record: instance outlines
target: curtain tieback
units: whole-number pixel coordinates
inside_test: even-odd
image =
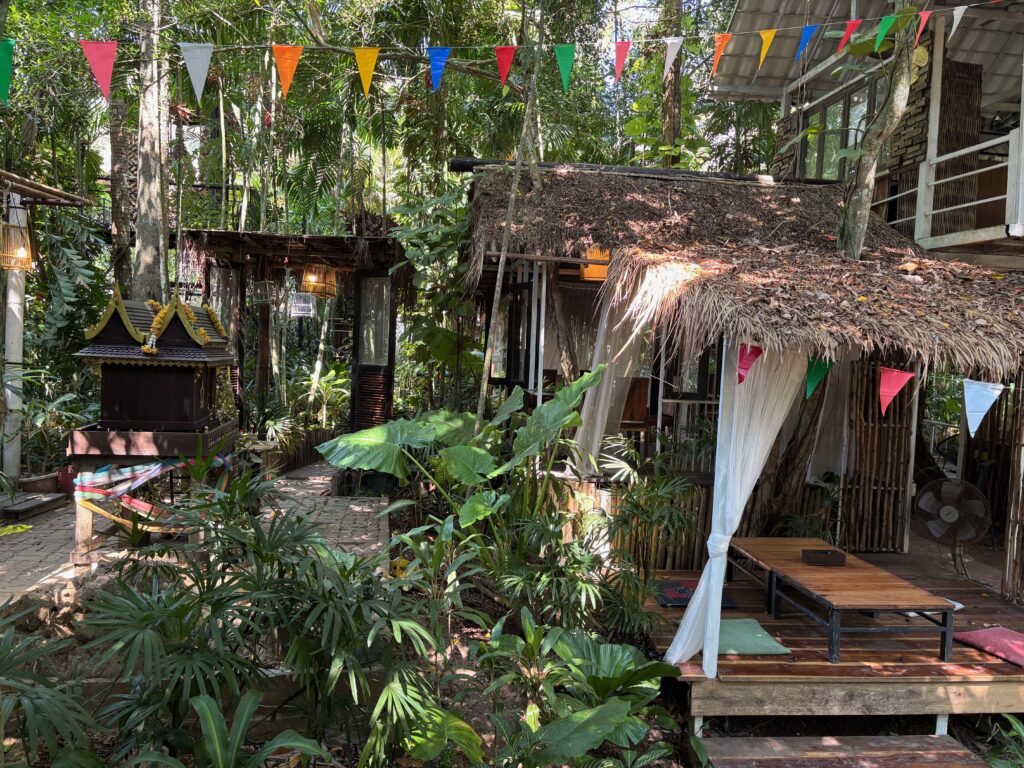
[[[728,553],[731,536],[717,533],[712,533],[709,537],[707,545],[710,558],[724,558]]]

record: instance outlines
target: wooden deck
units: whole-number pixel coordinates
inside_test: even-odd
[[[838,737],[774,738],[716,738],[703,740],[703,744],[708,756],[710,768],[985,768],[986,762],[948,736],[872,737]]]
[[[829,664],[827,634],[821,627],[790,608],[776,620],[765,614],[763,586],[739,572],[737,579],[725,586],[738,608],[722,610],[722,618],[754,618],[793,653],[786,656],[720,656],[718,680],[706,680],[700,666],[700,655],[681,665],[682,679],[691,685],[690,713],[692,717],[766,715],[933,715],[1024,712],[1024,668],[955,642],[952,661],[944,663],[939,658],[939,640],[935,634],[854,634],[844,637],[841,662]],[[929,564],[911,555],[878,555],[864,558],[938,595],[964,604],[954,617],[957,631],[1000,625],[1024,632],[1024,608],[1009,604],[984,585],[957,577],[928,575],[924,570]],[[652,640],[663,651],[673,636],[683,609],[656,608],[668,621]],[[849,624],[880,622],[888,624],[924,621],[895,615],[869,616],[850,615]],[[663,572],[662,578],[697,578],[694,572]]]

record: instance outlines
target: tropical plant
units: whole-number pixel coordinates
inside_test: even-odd
[[[996,727],[997,744],[991,748],[986,758],[989,765],[993,768],[1016,768],[1024,763],[1024,725],[1018,717],[1010,714],[1002,715],[1010,728]]]
[[[254,750],[246,749],[246,737],[261,698],[261,694],[249,692],[242,697],[231,719],[230,729],[215,700],[206,694],[193,697],[190,703],[198,718],[202,733],[201,741],[195,746],[198,765],[213,768],[260,768],[270,756],[286,751],[305,756],[314,756],[329,760],[329,754],[315,742],[303,737],[291,730],[284,731]],[[170,768],[186,768],[186,764],[162,752],[145,752],[129,760],[127,766],[166,766]]]
[[[36,637],[18,635],[15,625],[27,612],[23,611],[0,617],[0,734],[13,736],[19,743],[26,758],[35,760],[43,746],[52,758],[63,756],[69,760],[76,754],[84,760],[85,732],[94,722],[69,686],[54,683],[47,674],[47,663],[71,643],[67,639],[43,643]],[[4,764],[11,745],[6,740],[0,744],[0,765]]]

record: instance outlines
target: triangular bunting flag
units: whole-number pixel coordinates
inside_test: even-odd
[[[81,40],[80,45],[89,63],[97,83],[104,97],[109,101],[111,89],[112,73],[118,45],[117,41],[89,41]]]
[[[568,92],[575,53],[576,44],[555,44],[554,50],[558,66],[561,76],[564,92]]]
[[[963,386],[964,403],[969,434],[973,438],[987,413],[999,397],[1005,388],[1003,384],[982,382],[968,379],[963,379]]]
[[[281,86],[282,97],[286,99],[300,58],[303,51],[303,46],[281,45],[273,45],[272,47]]]
[[[631,41],[617,41],[615,44],[615,82],[619,82],[631,45]]]
[[[207,43],[178,43],[193,87],[197,103],[201,103],[214,46]]]
[[[666,47],[663,74],[663,80],[667,79],[671,71],[673,65],[678,55],[682,45],[683,37],[671,37],[666,39]]]
[[[364,92],[364,96],[368,97],[371,85],[376,63],[380,49],[376,47],[355,47],[353,51],[356,61]]]
[[[427,47],[427,52],[430,65],[432,86],[435,91],[439,88],[445,66],[451,51],[451,47]]]
[[[504,85],[513,62],[517,46],[508,45],[506,46],[495,46],[495,53],[501,85]]]
[[[968,6],[964,5],[956,7],[953,12],[953,23],[947,38],[947,43],[951,40],[957,29],[966,11]]]
[[[841,53],[845,46],[862,23],[861,19],[857,19],[853,20],[847,20],[844,33],[840,41],[837,53]]]
[[[877,53],[885,37],[897,19],[897,15],[887,15],[881,19],[878,27],[874,49]]]
[[[763,350],[759,346],[740,344],[739,353],[737,365],[738,383],[742,384],[756,360],[762,355]]]
[[[915,48],[917,46],[927,23],[933,11],[923,11],[919,13],[920,21],[914,44]]]
[[[914,373],[884,367],[880,367],[880,385],[879,389],[881,406],[883,415],[885,414],[892,401],[907,383],[914,377]]]
[[[824,378],[834,363],[830,361],[818,358],[808,358],[807,362],[806,385],[806,393],[805,398],[810,399],[819,384]]]
[[[15,42],[12,38],[8,38],[0,41],[0,99],[5,105],[9,104],[10,91],[13,63],[13,54]]]
[[[808,44],[819,26],[817,23],[812,25],[807,25],[803,27],[799,44],[794,59],[797,62],[801,57]]]
[[[759,32],[762,42],[758,69],[760,70],[771,46],[777,31],[776,29],[766,29]]]
[[[715,43],[712,73],[712,78],[716,75],[719,63],[724,51],[732,36],[732,33],[716,33],[714,37]]]

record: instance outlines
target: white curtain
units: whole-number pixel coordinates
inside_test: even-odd
[[[632,373],[638,362],[643,345],[643,335],[638,332],[632,321],[627,321],[627,302],[615,302],[609,291],[603,298],[591,366],[592,371],[602,364],[608,364],[600,383],[586,393],[581,413],[582,424],[577,431],[576,438],[578,448],[577,467],[583,475],[598,474],[599,469],[595,462],[599,458],[604,436],[617,433],[632,379]]]
[[[739,344],[727,338],[723,346],[722,378],[715,469],[711,533],[708,542],[709,559],[666,656],[667,662],[676,663],[686,661],[703,648],[708,649],[703,656],[703,670],[710,679],[716,676],[721,600],[729,542],[739,525],[744,509],[782,425],[804,383],[806,371],[806,355],[795,352],[780,354],[766,351],[753,366],[742,384],[737,385],[737,359]]]

